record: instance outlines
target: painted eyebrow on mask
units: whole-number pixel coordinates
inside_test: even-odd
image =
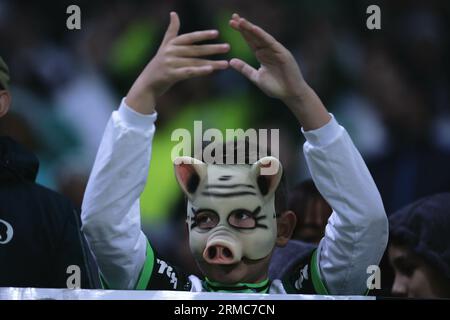
[[[261,206],[259,206],[254,210],[252,211],[247,209],[241,208],[237,208],[232,210],[229,214],[230,215],[236,212],[242,211],[248,213],[249,213],[255,218],[265,218],[265,216],[262,216],[258,217],[258,215],[261,211]]]
[[[204,211],[208,211],[213,213],[217,215],[219,214],[213,209],[207,208],[202,208],[194,209],[194,207],[191,207],[191,210],[194,215],[195,216]]]

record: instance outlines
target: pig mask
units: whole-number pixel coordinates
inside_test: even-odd
[[[275,192],[282,177],[282,168],[280,162],[275,157],[265,157],[250,165],[243,164],[229,165],[207,164],[189,157],[180,157],[175,160],[175,174],[179,184],[188,199],[187,212],[187,222],[189,230],[189,239],[191,251],[197,260],[203,260],[210,264],[234,264],[240,262],[242,258],[257,260],[267,257],[271,252],[275,244],[277,235],[277,225],[275,209]]]

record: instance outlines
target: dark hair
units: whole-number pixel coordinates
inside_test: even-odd
[[[304,211],[310,200],[323,198],[312,179],[308,179],[298,184],[290,191],[288,201],[288,206],[289,210],[293,210],[300,219],[299,215]]]

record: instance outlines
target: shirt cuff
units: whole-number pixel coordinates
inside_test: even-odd
[[[142,130],[148,130],[155,122],[157,118],[157,111],[150,114],[142,114],[134,110],[127,105],[124,98],[123,98],[120,106],[118,112],[122,120],[130,126]]]
[[[301,130],[306,139],[312,146],[317,147],[324,147],[328,145],[334,141],[343,131],[343,127],[339,125],[334,116],[330,113],[331,117],[330,121],[326,124],[318,129],[308,131],[304,131],[303,128]]]

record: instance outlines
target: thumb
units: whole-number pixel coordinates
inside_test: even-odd
[[[255,84],[257,84],[257,74],[258,74],[257,70],[240,59],[234,58],[230,61],[230,66],[242,74]]]
[[[177,36],[180,26],[180,21],[177,13],[175,12],[171,12],[170,15],[170,23],[166,31],[162,44],[166,44],[169,41]]]

